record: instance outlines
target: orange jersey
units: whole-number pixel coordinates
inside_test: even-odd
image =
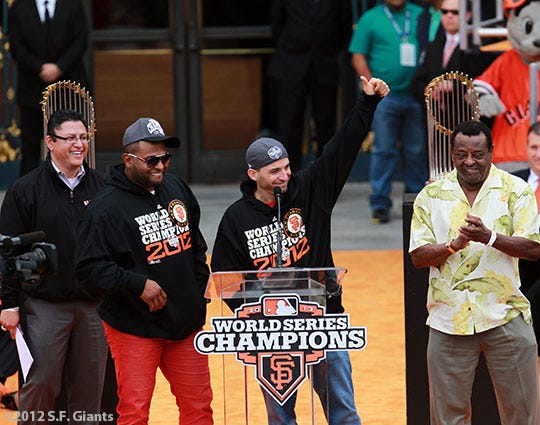
[[[528,129],[530,125],[529,111],[530,87],[529,66],[525,64],[516,51],[511,49],[499,56],[477,79],[490,84],[495,90],[506,107],[506,111],[495,118],[492,130],[494,147],[493,156],[493,162],[527,161],[526,144]]]

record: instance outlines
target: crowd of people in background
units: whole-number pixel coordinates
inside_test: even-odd
[[[274,128],[264,128],[264,135],[273,135],[288,148],[292,170],[298,170],[320,155],[336,126],[336,102],[338,85],[341,85],[342,113],[344,118],[354,103],[348,99],[362,94],[348,84],[350,69],[357,80],[360,76],[384,78],[390,85],[392,92],[378,108],[373,124],[373,145],[363,148],[370,151],[368,178],[371,185],[370,201],[372,222],[378,224],[390,222],[392,215],[392,181],[401,174],[406,192],[417,193],[428,179],[428,170],[424,89],[431,79],[447,71],[459,71],[473,78],[480,74],[494,57],[490,54],[483,54],[472,46],[465,52],[459,48],[459,1],[388,0],[363,2],[365,8],[353,24],[354,31],[350,32],[351,10],[349,1],[280,1],[272,2],[271,24],[276,48],[265,76],[277,88],[272,96],[263,94],[263,105],[273,104],[264,115],[275,114]],[[490,6],[481,9],[488,17],[495,13]],[[305,128],[306,112],[312,124]],[[460,12],[471,15],[470,9]]]
[[[156,370],[161,367],[176,398],[182,423],[212,424],[212,392],[207,358],[194,351],[193,339],[207,319],[204,292],[209,273],[206,242],[199,230],[200,208],[186,182],[166,172],[172,158],[167,149],[180,147],[180,139],[166,134],[154,118],[139,118],[123,134],[121,162],[103,174],[86,166],[89,138],[83,118],[74,111],[61,110],[52,115],[44,138],[40,100],[46,85],[64,78],[86,83],[83,61],[88,35],[81,1],[16,0],[8,13],[11,51],[18,68],[17,102],[19,106],[22,147],[21,177],[9,188],[0,211],[0,233],[17,235],[43,229],[59,250],[60,274],[42,277],[35,286],[4,278],[0,288],[2,336],[0,358],[15,360],[13,339],[17,327],[22,323],[35,363],[18,394],[2,386],[15,368],[1,368],[0,391],[4,407],[29,411],[52,411],[66,373],[68,409],[99,413],[109,346],[116,366],[119,424],[147,423]],[[270,14],[275,50],[266,72],[277,89],[273,138],[259,138],[246,151],[247,179],[242,185],[243,197],[226,212],[218,230],[211,270],[257,269],[245,251],[246,227],[266,226],[275,209],[274,187],[284,191],[285,207],[300,210],[310,251],[293,266],[314,267],[333,266],[329,238],[331,212],[370,129],[374,133],[369,169],[371,221],[380,225],[392,220],[391,186],[401,163],[405,192],[422,194],[415,206],[411,252],[416,267],[431,267],[430,299],[435,297],[437,282],[448,283],[444,270],[458,268],[461,261],[500,257],[500,272],[511,282],[503,293],[505,318],[488,316],[497,331],[512,323],[511,334],[525,334],[529,398],[518,399],[504,364],[493,381],[518,412],[536,412],[538,384],[535,342],[528,302],[515,279],[513,260],[520,257],[522,278],[527,284],[529,298],[537,300],[539,272],[538,208],[540,204],[540,129],[532,125],[526,140],[530,167],[517,173],[525,182],[493,166],[490,128],[477,122],[464,124],[453,134],[452,156],[457,169],[444,180],[425,189],[429,179],[424,89],[431,79],[447,71],[459,71],[476,78],[488,63],[477,50],[464,51],[459,48],[459,15],[470,17],[470,9],[460,10],[460,0],[372,0],[354,24],[349,0],[272,0]],[[451,393],[460,409],[467,414],[470,380],[442,384],[442,374],[456,369],[440,351],[461,337],[488,329],[456,323],[456,316],[465,312],[430,311],[430,379],[433,415],[448,418],[456,413],[446,411],[446,394]],[[355,407],[349,355],[334,351],[314,371],[315,390],[324,392],[316,371],[323,366],[333,378],[330,395],[321,396],[330,424],[361,423]],[[345,56],[358,80],[358,100],[344,125],[337,131],[338,96]],[[467,193],[472,208],[484,182],[504,185],[484,199],[497,199],[500,208],[488,215],[478,206],[473,216],[461,213],[459,186]],[[264,393],[269,424],[295,424],[295,400],[280,406]],[[161,223],[166,215],[171,234],[157,249],[142,238],[141,222]],[[516,234],[502,223],[512,190],[525,200],[507,214],[526,223]],[[462,222],[448,222],[447,205],[435,194],[452,186],[449,197]],[[328,298],[329,312],[343,312],[341,287]],[[304,144],[306,131],[316,144],[313,163],[306,162]],[[500,306],[480,281],[487,308]],[[477,358],[476,344],[463,345],[463,357]],[[496,341],[489,339],[487,352],[500,357]],[[313,130],[304,128],[306,111],[314,122]],[[49,154],[40,165],[42,137]],[[471,305],[453,291],[455,305]],[[519,416],[517,423],[538,423]],[[178,287],[177,276],[181,271],[183,286]],[[536,318],[540,312],[534,304],[532,314]],[[492,269],[481,263],[485,275]],[[481,248],[468,247],[476,241]]]

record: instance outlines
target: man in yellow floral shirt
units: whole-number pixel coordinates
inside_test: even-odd
[[[532,327],[529,303],[519,288],[518,258],[535,259],[540,256],[540,243],[538,213],[534,194],[526,182],[495,167],[492,163],[493,145],[489,128],[479,121],[468,121],[458,125],[451,136],[451,155],[455,168],[442,179],[425,187],[416,197],[411,225],[410,253],[414,267],[430,267],[427,307],[429,314],[427,322],[430,328],[427,352],[427,363],[430,392],[431,423],[441,425],[471,424],[470,399],[475,372],[480,353],[484,354],[499,404],[499,413],[503,425],[540,425],[540,409],[538,401],[538,369],[537,344]]]

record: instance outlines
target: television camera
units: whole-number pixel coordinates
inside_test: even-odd
[[[15,237],[0,235],[0,280],[4,278],[15,278],[25,282],[31,283],[38,280],[41,274],[52,274],[58,272],[58,265],[56,245],[44,242],[46,238],[45,232],[41,231],[37,231],[20,235]]]

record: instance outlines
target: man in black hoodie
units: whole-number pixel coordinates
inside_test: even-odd
[[[102,298],[98,311],[104,322],[106,335],[115,364],[119,399],[117,410],[119,415],[118,424],[147,423],[157,368],[159,367],[170,384],[179,409],[182,424],[209,425],[213,423],[211,404],[212,396],[207,356],[196,353],[193,343],[194,336],[205,322],[207,300],[203,297],[210,270],[206,264],[206,243],[199,229],[200,209],[193,193],[183,180],[166,172],[171,160],[171,155],[166,148],[179,148],[179,138],[166,136],[160,124],[153,118],[140,118],[124,131],[122,164],[108,168],[106,176],[106,186],[91,203],[78,228],[79,242],[77,246],[77,276],[83,284],[101,290]]]
[[[100,405],[107,357],[107,346],[102,325],[96,310],[98,295],[96,291],[82,286],[75,276],[74,254],[76,237],[76,227],[89,201],[104,184],[102,173],[87,167],[85,160],[91,138],[81,115],[74,111],[60,110],[51,114],[45,139],[49,152],[45,163],[15,181],[5,195],[0,215],[0,233],[13,236],[36,231],[45,231],[48,242],[55,244],[58,254],[58,273],[42,275],[37,281],[21,281],[9,277],[2,281],[0,324],[9,330],[13,339],[19,322],[34,360],[19,394],[19,410],[22,424],[45,423],[54,419],[73,419],[76,411],[94,415],[94,420],[83,421],[87,424],[99,424]],[[67,412],[54,411],[55,400],[60,392],[63,372],[67,382]]]
[[[262,270],[276,265],[275,235],[277,231],[275,224],[277,211],[274,189],[279,187],[283,193],[283,221],[282,266],[287,267],[334,267],[330,244],[331,213],[351,170],[363,140],[368,133],[377,104],[390,91],[385,82],[376,78],[369,80],[361,76],[364,99],[356,105],[343,126],[325,146],[322,154],[312,165],[297,173],[291,173],[287,151],[279,141],[262,137],[251,144],[246,153],[248,179],[241,184],[242,198],[228,208],[220,223],[212,255],[212,271]],[[361,424],[355,408],[350,359],[346,351],[328,351],[326,361],[314,366],[313,384],[321,399],[329,424],[334,425]],[[296,425],[295,409],[295,395],[282,406],[263,390],[270,425]],[[341,302],[341,287],[335,287],[327,300],[326,309],[327,313],[342,313],[344,309]],[[328,378],[328,395],[319,377],[324,374],[319,372],[326,368]],[[260,233],[268,236],[255,238]]]

